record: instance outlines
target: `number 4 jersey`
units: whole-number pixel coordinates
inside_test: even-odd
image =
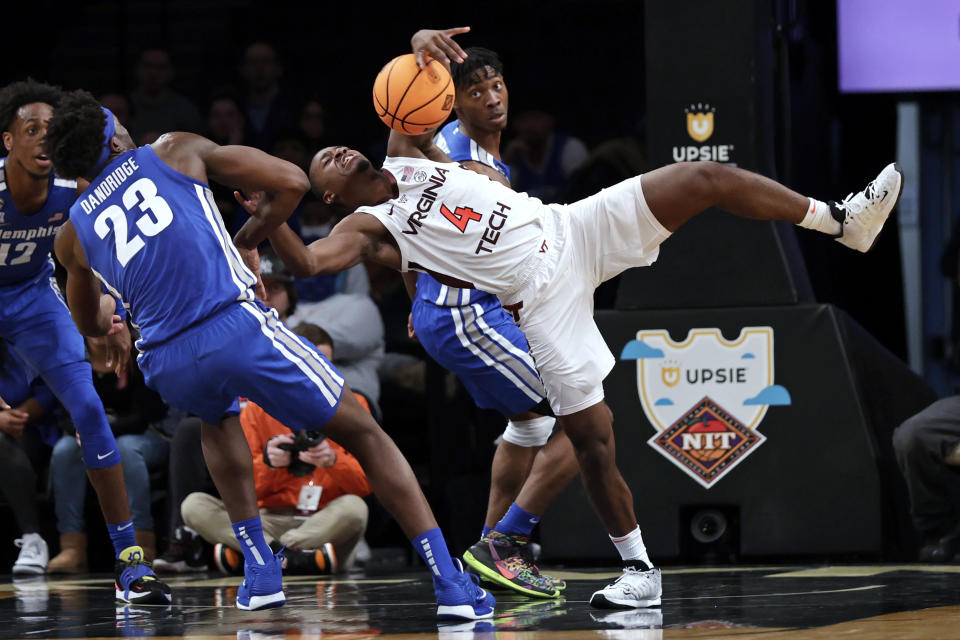
[[[552,232],[552,218],[538,199],[514,191],[484,176],[451,163],[440,163],[424,159],[388,156],[382,167],[396,178],[399,196],[374,207],[360,207],[356,211],[375,215],[393,235],[401,252],[404,271],[414,270],[439,274],[466,281],[476,288],[499,295],[502,299],[517,291],[539,262],[537,255],[546,251],[546,239]]]
[[[53,276],[53,265],[50,256],[57,230],[66,222],[70,206],[76,198],[77,181],[62,179],[50,173],[47,200],[39,210],[29,215],[22,215],[15,207],[6,184],[6,157],[0,160],[0,292],[26,287]]]
[[[121,299],[142,335],[137,347],[142,351],[164,342],[237,301],[254,301],[255,276],[244,265],[225,228],[208,186],[172,169],[159,158],[149,145],[119,155],[95,178],[70,209],[70,216],[91,268],[111,292]]]

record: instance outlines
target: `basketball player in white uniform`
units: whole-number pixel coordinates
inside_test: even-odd
[[[903,174],[891,163],[864,190],[836,204],[805,197],[769,179],[744,170],[710,162],[676,163],[633,178],[570,205],[547,205],[455,164],[433,144],[433,133],[410,137],[391,131],[384,168],[377,170],[360,152],[344,147],[323,148],[312,160],[309,177],[315,194],[336,212],[349,213],[327,237],[306,247],[291,229],[282,226],[270,239],[282,258],[298,278],[344,270],[366,259],[398,270],[427,272],[450,286],[473,287],[496,294],[525,333],[552,408],[577,451],[585,488],[625,565],[618,580],[593,594],[591,604],[602,609],[658,606],[661,599],[660,571],[649,562],[634,512],[633,497],[616,466],[612,414],[603,400],[603,381],[615,361],[593,319],[593,290],[602,282],[631,267],[649,266],[657,259],[661,242],[696,214],[714,205],[746,218],[787,221],[832,235],[842,244],[864,252],[870,249],[899,196]]]

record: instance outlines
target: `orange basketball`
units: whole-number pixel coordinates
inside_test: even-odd
[[[376,113],[386,125],[403,134],[421,134],[438,127],[447,119],[454,103],[455,89],[449,72],[437,61],[431,60],[425,69],[420,69],[416,62],[415,55],[411,53],[396,57],[384,66],[376,78],[373,90],[373,99]]]

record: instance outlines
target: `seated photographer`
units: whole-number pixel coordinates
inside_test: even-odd
[[[299,431],[294,434],[253,402],[247,402],[240,414],[240,421],[252,453],[255,484],[265,538],[273,546],[286,546],[287,570],[293,573],[333,573],[345,567],[347,559],[367,529],[368,507],[362,498],[371,492],[364,473],[357,460],[339,445],[327,439],[318,431]],[[243,573],[243,559],[223,501],[207,493],[191,493],[180,505],[184,523],[214,546],[214,562],[225,573]],[[332,342],[320,328],[312,327],[311,340],[324,355],[331,358]],[[363,397],[357,396],[362,405],[368,406]]]

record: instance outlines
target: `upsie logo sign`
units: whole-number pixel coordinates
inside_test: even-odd
[[[704,103],[698,103],[689,105],[682,110],[685,115],[686,132],[690,139],[699,144],[695,145],[691,144],[677,145],[672,148],[672,157],[675,162],[705,160],[727,163],[733,163],[733,156],[734,144],[704,144],[714,135],[716,119],[716,108]]]
[[[637,360],[638,390],[643,410],[656,432],[647,442],[705,488],[709,488],[761,445],[766,438],[757,430],[769,406],[791,404],[790,395],[784,387],[774,384],[774,335],[772,327],[745,327],[736,340],[728,341],[717,328],[692,329],[684,341],[674,342],[666,330],[642,330],[622,349],[621,360]]]

